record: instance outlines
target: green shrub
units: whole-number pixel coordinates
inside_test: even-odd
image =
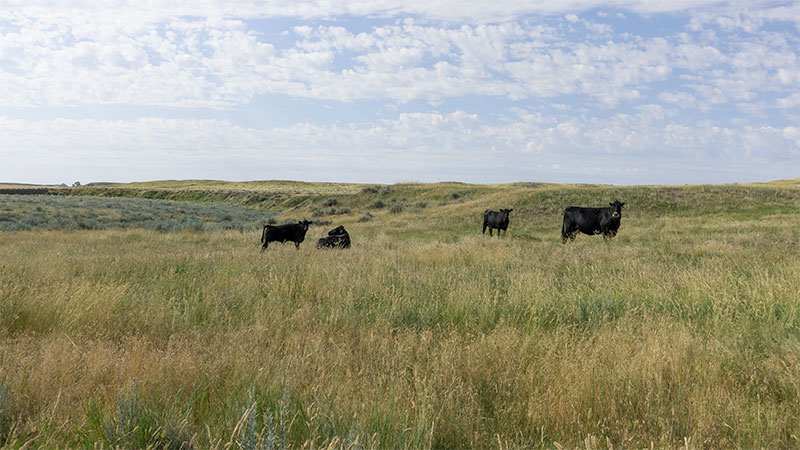
[[[135,382],[130,388],[122,390],[118,396],[116,416],[107,417],[94,405],[90,405],[88,413],[90,432],[94,441],[103,442],[113,448],[151,448],[174,449],[189,448],[191,437],[184,434],[174,422],[170,414],[159,414],[143,400],[139,392],[138,386]]]
[[[362,188],[361,191],[363,193],[375,194],[379,192],[379,187],[377,186],[366,186]]]
[[[393,204],[389,210],[389,212],[395,214],[399,213],[403,211],[405,206],[402,202],[398,201]]]
[[[0,383],[0,446],[1,448],[8,439],[11,432],[11,424],[12,420],[9,402],[8,385],[4,383]]]
[[[210,203],[196,204],[154,199],[71,196],[18,195],[0,195],[0,210],[8,211],[0,215],[0,231],[50,230],[91,230],[140,228],[166,232],[188,230],[235,229],[239,230],[256,229],[262,226],[264,214],[274,217],[274,213],[260,211],[240,206]]]

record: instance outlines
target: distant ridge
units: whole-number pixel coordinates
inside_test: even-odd
[[[24,183],[2,182],[0,182],[0,186],[14,186],[37,187],[68,187],[68,185],[64,183],[58,184],[42,184]]]

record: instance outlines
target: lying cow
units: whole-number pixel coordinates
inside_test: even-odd
[[[625,204],[615,200],[613,203],[609,203],[610,207],[601,208],[585,207],[569,207],[564,210],[563,216],[562,233],[561,232],[562,243],[565,243],[569,237],[573,241],[579,232],[589,235],[603,234],[604,239],[613,238],[617,233],[620,226],[621,214],[621,208]]]
[[[509,213],[514,209],[502,209],[499,211],[490,210],[486,209],[484,213],[483,227],[482,234],[485,234],[487,227],[489,228],[490,236],[492,236],[492,229],[498,229],[498,238],[501,230],[507,232],[507,228],[509,224]]]
[[[349,234],[342,225],[328,232],[328,236],[319,239],[316,245],[317,248],[350,248],[351,243]]]
[[[279,242],[283,243],[290,241],[295,243],[296,249],[303,242],[307,231],[311,221],[304,220],[294,224],[287,224],[275,226],[273,225],[265,225],[263,229],[261,240],[262,244],[262,251],[267,249],[269,242]]]

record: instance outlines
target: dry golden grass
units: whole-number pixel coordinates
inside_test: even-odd
[[[586,235],[565,246],[560,243],[558,218],[530,209],[514,217],[507,239],[479,235],[480,197],[429,208],[423,213],[380,214],[372,222],[355,223],[356,214],[341,217],[354,240],[348,251],[319,251],[312,243],[328,229],[312,228],[302,248],[277,244],[260,253],[257,232],[160,233],[136,230],[8,233],[0,235],[0,385],[7,388],[6,404],[0,404],[0,442],[11,448],[28,447],[166,447],[190,441],[195,448],[244,448],[260,439],[303,448],[534,448],[679,448],[794,448],[800,445],[800,303],[800,220],[796,214],[744,210],[736,215],[685,213],[652,218],[639,209],[626,216],[619,236],[609,243]],[[524,203],[524,199],[489,191],[487,203]]]

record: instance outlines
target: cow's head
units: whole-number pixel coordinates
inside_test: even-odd
[[[621,203],[621,202],[615,200],[613,203],[609,203],[609,204],[612,208],[612,218],[621,218],[621,210],[625,203]]]
[[[509,213],[513,211],[513,209],[501,209],[500,211],[506,219],[507,217],[508,219]]]
[[[346,232],[345,228],[341,225],[336,228],[328,232],[328,235],[338,235],[345,234]]]
[[[312,221],[304,220],[300,221],[298,221],[298,223],[304,231],[307,231],[308,227],[313,223]]]

